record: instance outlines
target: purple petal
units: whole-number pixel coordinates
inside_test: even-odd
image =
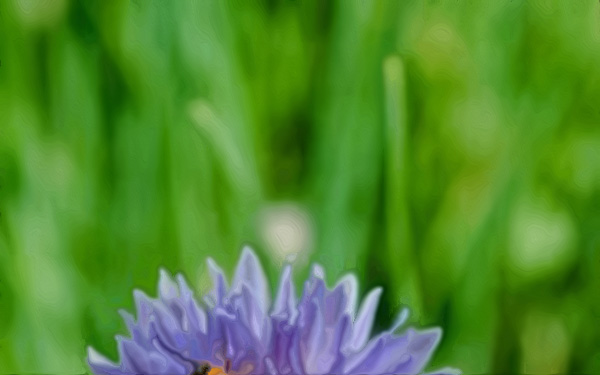
[[[460,370],[448,367],[445,367],[445,368],[434,371],[430,373],[424,374],[425,375],[459,375],[463,373]]]
[[[119,365],[112,362],[92,348],[93,347],[88,347],[88,355],[87,360],[90,367],[95,374],[102,375],[126,375],[127,373],[123,371]]]
[[[291,325],[298,315],[296,307],[296,299],[294,287],[292,284],[291,275],[291,266],[287,265],[284,269],[282,273],[276,298],[274,304],[272,315],[274,319],[288,319]]]
[[[208,269],[213,282],[213,288],[210,292],[205,299],[209,305],[213,307],[222,304],[225,296],[227,292],[227,283],[224,276],[223,272],[211,258],[207,258]]]
[[[328,326],[334,324],[342,319],[344,315],[347,315],[353,319],[355,314],[357,294],[357,282],[354,275],[348,275],[341,279],[341,280],[331,292],[327,291],[325,299],[324,312]]]
[[[270,294],[268,290],[268,282],[258,259],[256,255],[249,247],[245,247],[242,252],[241,258],[236,268],[232,285],[232,293],[239,293],[245,284],[253,294],[258,304],[264,312],[268,311],[270,304]]]
[[[363,348],[367,341],[370,335],[382,290],[382,288],[374,288],[367,296],[365,300],[362,304],[354,324],[352,337],[347,344],[348,349],[355,352]]]
[[[346,365],[346,372],[354,374],[382,374],[387,373],[410,374],[415,374],[421,371],[429,359],[439,340],[442,331],[436,328],[426,331],[420,332],[410,329],[403,336],[396,336],[387,332],[370,341],[365,348],[355,356],[350,359]]]
[[[170,275],[166,271],[165,269],[161,268],[159,271],[160,276],[159,277],[159,282],[158,287],[159,297],[164,301],[169,301],[174,299],[179,296],[179,289],[176,283],[172,280]]]
[[[407,373],[417,373],[423,370],[438,344],[441,337],[441,329],[437,328],[433,328],[425,331],[417,331],[409,329],[408,333],[411,338],[407,351],[411,359],[408,363],[397,366],[394,370],[394,372]]]

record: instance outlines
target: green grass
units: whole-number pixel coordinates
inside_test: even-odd
[[[347,271],[358,274],[362,293],[379,284],[385,287],[376,329],[386,328],[402,305],[412,310],[411,325],[442,325],[446,334],[432,366],[450,364],[468,373],[591,373],[600,372],[600,331],[595,329],[600,308],[600,109],[600,7],[596,1],[316,1],[205,1],[201,2],[81,1],[34,2],[11,0],[0,5],[0,372],[75,373],[85,371],[85,346],[92,345],[115,358],[114,334],[125,332],[116,309],[132,309],[132,289],[138,287],[154,295],[159,266],[184,273],[197,289],[206,290],[205,259],[210,255],[230,274],[243,244],[254,245],[274,285],[282,261],[264,235],[265,211],[287,201],[310,218],[300,233],[305,245],[296,274],[298,289],[311,261],[323,263],[330,283]]]

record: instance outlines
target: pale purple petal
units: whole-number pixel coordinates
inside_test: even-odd
[[[446,368],[440,369],[423,375],[459,375],[463,373],[460,370],[448,367],[444,367]]]
[[[117,375],[125,375],[126,373],[119,365],[112,362],[92,348],[93,347],[88,347],[88,355],[87,360],[89,365],[93,372],[98,374]]]
[[[224,274],[220,267],[216,264],[212,258],[208,258],[207,262],[209,273],[213,282],[213,288],[205,298],[206,303],[213,307],[222,303],[227,291],[227,283],[225,279]]]
[[[268,284],[264,272],[256,255],[249,247],[244,247],[241,257],[236,268],[231,289],[231,294],[239,293],[244,285],[253,293],[259,307],[261,307],[262,311],[267,312],[270,305],[270,293],[268,289]]]
[[[274,303],[272,315],[273,319],[286,319],[293,323],[297,316],[296,299],[295,292],[291,277],[291,266],[286,266],[282,273],[276,298]]]
[[[371,333],[379,300],[382,293],[382,288],[374,288],[367,296],[361,306],[353,327],[353,333],[351,338],[348,343],[346,343],[348,349],[352,352],[358,351],[364,347]]]

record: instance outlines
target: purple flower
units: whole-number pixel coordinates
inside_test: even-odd
[[[137,319],[125,312],[121,312],[132,338],[117,336],[120,363],[114,364],[92,348],[88,348],[88,362],[94,373],[112,375],[139,374],[202,374],[207,375],[230,374],[416,374],[423,370],[440,338],[441,330],[437,328],[421,331],[410,329],[399,335],[394,332],[403,324],[407,314],[403,312],[395,324],[387,331],[370,338],[371,330],[382,289],[377,287],[369,293],[357,311],[357,281],[354,275],[345,275],[331,291],[325,286],[323,269],[317,265],[313,266],[312,275],[305,283],[302,295],[298,300],[292,283],[290,265],[284,268],[273,304],[267,281],[256,255],[246,247],[236,268],[233,284],[229,288],[221,269],[209,258],[208,263],[214,287],[200,305],[182,276],[178,274],[174,280],[161,269],[157,300],[150,298],[138,289],[134,291]],[[450,368],[443,373],[453,373]]]

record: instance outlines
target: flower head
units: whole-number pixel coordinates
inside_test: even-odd
[[[277,292],[272,303],[267,281],[257,257],[249,248],[244,248],[230,288],[221,269],[209,258],[208,263],[214,286],[200,304],[180,273],[174,280],[161,269],[157,299],[152,299],[139,290],[134,291],[137,319],[125,312],[121,312],[132,337],[117,337],[120,362],[114,364],[92,348],[88,348],[88,362],[94,373],[107,375],[160,374],[244,375],[257,374],[279,375],[320,374],[415,374],[423,371],[442,334],[439,328],[419,331],[410,328],[401,334],[394,333],[407,317],[404,312],[390,330],[371,337],[371,330],[382,289],[376,288],[370,292],[357,310],[357,281],[353,275],[347,275],[332,289],[326,288],[323,269],[317,265],[313,266],[311,277],[305,283],[302,296],[296,297],[291,277],[291,266],[286,266],[283,270]]]

